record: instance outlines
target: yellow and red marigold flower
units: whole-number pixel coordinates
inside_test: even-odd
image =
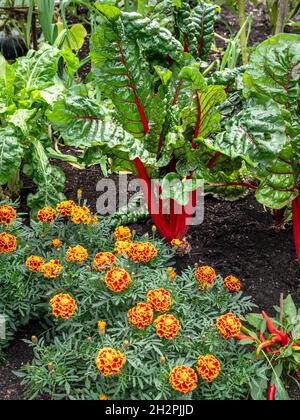
[[[198,373],[202,378],[205,381],[209,383],[215,380],[218,376],[221,371],[221,366],[219,360],[214,357],[213,355],[208,354],[204,356],[199,356],[197,362],[197,369]]]
[[[57,318],[67,319],[71,318],[74,314],[77,307],[75,300],[68,294],[64,294],[62,293],[55,296],[51,299],[50,303],[52,310],[53,315]]]
[[[62,241],[60,239],[56,238],[54,239],[53,239],[51,243],[53,244],[51,245],[55,248],[60,248],[62,244]]]
[[[169,382],[173,389],[182,393],[182,394],[186,394],[196,389],[198,380],[196,372],[190,367],[183,365],[179,365],[181,366],[177,366],[171,370],[169,378]]]
[[[150,307],[154,310],[158,312],[165,312],[169,311],[172,303],[171,293],[163,288],[158,288],[160,289],[155,289],[148,291],[147,296],[147,302]]]
[[[46,278],[57,278],[60,274],[63,269],[63,267],[59,264],[59,260],[55,259],[53,259],[46,263],[40,266],[40,271],[44,276]]]
[[[108,376],[116,374],[120,374],[126,360],[126,355],[115,349],[111,348],[102,348],[99,352],[96,361],[96,365],[98,369],[103,376]]]
[[[224,288],[228,290],[230,292],[239,292],[241,289],[241,283],[239,279],[231,275],[230,275],[226,277],[223,282]]]
[[[52,222],[54,220],[56,216],[56,211],[51,207],[46,207],[44,208],[39,210],[37,214],[37,218],[39,222],[43,222],[48,223]]]
[[[148,305],[145,303],[138,303],[135,307],[131,308],[128,312],[128,319],[130,324],[135,326],[139,329],[144,329],[150,325],[152,324],[154,314],[152,308]]]
[[[72,210],[76,205],[74,201],[72,200],[69,200],[61,202],[56,206],[56,210],[60,215],[62,217],[70,217],[71,215]]]
[[[127,253],[130,260],[137,263],[147,263],[149,262],[156,257],[158,252],[154,245],[152,243],[148,242],[139,242],[135,243],[132,243]]]
[[[130,274],[125,270],[118,267],[112,269],[106,274],[105,281],[106,284],[109,289],[115,292],[121,292],[127,289],[132,280]]]
[[[120,226],[116,228],[114,232],[114,237],[119,241],[130,241],[131,237],[131,232],[130,228],[122,226]]]
[[[100,252],[96,254],[96,255],[93,262],[94,269],[97,271],[104,271],[108,270],[113,266],[116,264],[116,256],[109,252]]]
[[[92,219],[92,217],[90,211],[87,207],[81,207],[76,205],[72,207],[71,211],[70,220],[75,224],[80,224],[81,222],[86,225],[88,225],[91,223]]]
[[[181,239],[176,239],[176,238],[171,241],[171,246],[176,247],[176,248],[181,246],[183,242],[184,241],[179,240]]]
[[[180,324],[178,320],[171,314],[163,314],[156,318],[154,322],[154,327],[155,325],[157,335],[162,338],[170,339],[174,339],[177,336],[180,329]]]
[[[209,287],[213,284],[216,278],[216,273],[214,269],[212,267],[208,266],[201,266],[196,269],[196,271],[195,276],[199,283],[199,288],[200,290],[204,290]]]
[[[118,240],[117,242],[116,240],[114,251],[117,255],[127,255],[129,251],[132,244],[132,242],[130,241],[124,241]]]
[[[216,324],[218,331],[223,337],[225,339],[233,338],[240,334],[242,324],[239,318],[237,318],[234,314],[230,313],[228,313],[218,318]]]
[[[17,241],[15,236],[7,233],[5,232],[4,232],[0,234],[0,253],[11,253],[16,250],[17,246]]]
[[[9,225],[15,220],[17,215],[16,214],[15,209],[10,206],[6,205],[2,205],[1,207],[0,205],[0,223],[6,224]]]
[[[76,245],[75,247],[69,247],[66,254],[66,258],[67,262],[72,262],[83,263],[88,257],[88,253],[86,249],[80,245]]]
[[[30,256],[26,261],[26,267],[32,272],[36,272],[34,273],[40,272],[42,265],[46,264],[45,263],[44,259],[42,257],[36,256]]]

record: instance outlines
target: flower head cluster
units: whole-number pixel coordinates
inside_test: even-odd
[[[67,200],[59,203],[56,208],[56,210],[60,215],[62,217],[70,217],[72,212],[72,209],[77,206],[76,205],[75,202],[71,200]]]
[[[198,373],[202,378],[205,381],[209,383],[215,380],[218,376],[221,371],[221,366],[219,360],[217,359],[212,355],[207,354],[207,355],[198,357],[197,365],[197,369]]]
[[[130,241],[131,237],[131,232],[130,228],[122,226],[120,226],[116,228],[114,232],[114,237],[119,241]]]
[[[90,211],[87,207],[83,207],[75,205],[74,207],[73,205],[71,212],[70,219],[73,223],[78,225],[79,224],[82,222],[83,224],[88,225],[91,223],[92,219],[92,217]]]
[[[240,319],[235,316],[231,313],[226,313],[228,314],[223,315],[217,319],[216,325],[219,333],[223,336],[223,338],[227,339],[235,337],[240,334],[242,324],[241,323]]]
[[[228,290],[230,292],[239,292],[241,289],[241,284],[240,280],[235,277],[231,275],[230,275],[226,277],[223,282],[224,288]]]
[[[130,274],[126,271],[125,270],[118,267],[112,269],[106,274],[105,281],[106,284],[109,289],[115,292],[121,292],[127,289],[132,280]]]
[[[163,314],[156,318],[154,322],[154,327],[155,325],[157,335],[162,338],[170,339],[174,339],[177,336],[180,329],[180,324],[178,320],[171,314]]]
[[[139,263],[141,262],[146,263],[150,262],[150,261],[156,257],[158,252],[154,245],[152,243],[148,242],[138,242],[136,243],[132,243],[128,251],[128,256],[131,261]]]
[[[96,365],[98,369],[103,376],[108,376],[121,373],[122,368],[125,363],[126,359],[126,355],[115,349],[111,348],[102,348],[99,352],[96,361]]]
[[[55,259],[53,259],[46,263],[42,264],[39,271],[43,274],[45,278],[57,278],[60,274],[63,269],[63,267],[59,264],[59,260]]]
[[[160,289],[155,289],[148,291],[147,296],[147,301],[149,306],[154,310],[158,312],[165,312],[169,311],[172,303],[171,293],[163,288],[158,288]]]
[[[104,271],[108,270],[113,266],[116,264],[116,257],[112,253],[106,252],[98,252],[94,258],[93,265],[95,270],[98,271]]]
[[[181,366],[177,366],[171,370],[169,378],[169,382],[173,389],[182,393],[182,394],[186,394],[196,389],[198,380],[196,372],[191,368],[182,364]]]
[[[17,246],[17,241],[15,236],[7,233],[5,232],[4,232],[0,234],[0,253],[11,253],[16,250]]]
[[[34,273],[40,272],[42,265],[46,264],[45,263],[44,259],[38,256],[30,256],[26,261],[26,267],[32,272],[36,272]]]
[[[50,303],[52,310],[53,315],[57,318],[68,319],[72,317],[77,307],[75,300],[68,294],[64,294],[62,293],[55,296],[51,299]]]
[[[10,206],[6,205],[1,205],[0,208],[0,223],[1,223],[9,225],[16,219],[16,213],[14,209]]]
[[[80,245],[76,245],[75,247],[69,247],[67,251],[66,258],[66,259],[68,262],[72,262],[83,263],[88,257],[88,253],[86,249]]]
[[[216,278],[216,274],[215,270],[211,267],[207,266],[201,266],[196,269],[196,271],[195,276],[199,283],[199,288],[200,290],[204,290],[211,286],[214,282]]]
[[[43,222],[48,223],[52,222],[54,220],[56,216],[56,211],[51,207],[46,207],[44,208],[39,210],[37,214],[37,218],[39,222]]]
[[[117,255],[127,255],[129,251],[132,244],[130,241],[124,241],[118,240],[117,242],[116,240],[114,251]]]
[[[62,241],[60,239],[56,238],[54,239],[53,239],[51,243],[53,244],[51,245],[55,248],[60,248],[62,244]]]
[[[150,306],[145,303],[138,303],[135,307],[131,308],[128,312],[128,319],[130,324],[135,326],[139,329],[144,329],[152,323],[154,314],[153,311]]]

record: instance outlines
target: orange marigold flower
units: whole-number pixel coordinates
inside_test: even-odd
[[[131,238],[131,232],[130,228],[122,226],[120,226],[115,229],[114,234],[115,238],[120,241],[129,241]]]
[[[121,353],[121,352],[112,348],[102,348],[99,352],[96,361],[96,365],[98,369],[103,376],[108,376],[116,374],[120,374],[124,364],[126,360],[126,355]]]
[[[45,263],[44,259],[38,256],[30,256],[26,261],[26,267],[31,271],[36,273],[41,271],[41,266],[45,264]]]
[[[129,249],[128,250],[128,256],[131,261],[139,263],[141,262],[146,263],[150,262],[150,261],[156,257],[158,252],[154,245],[152,243],[148,242],[139,242],[135,243],[132,243]]]
[[[177,336],[180,329],[180,324],[178,320],[171,314],[164,314],[160,316],[154,321],[154,325],[156,329],[156,332],[159,337],[169,339],[173,339]]]
[[[104,394],[100,394],[99,396],[99,400],[108,400],[108,396]]]
[[[37,214],[37,218],[39,222],[43,222],[48,223],[52,222],[55,218],[56,216],[56,212],[53,208],[49,207],[45,207],[45,208],[39,210]]]
[[[116,257],[112,253],[106,252],[100,252],[96,254],[96,255],[93,262],[94,269],[97,271],[104,271],[108,270],[113,266],[116,264]]]
[[[216,325],[219,333],[226,339],[235,337],[240,334],[242,324],[241,323],[240,319],[231,313],[226,313],[228,314],[223,315],[217,319]]]
[[[231,275],[230,275],[226,277],[223,282],[224,288],[228,290],[230,292],[239,292],[241,289],[241,283],[239,279]]]
[[[144,329],[150,325],[152,324],[154,314],[152,308],[148,305],[145,303],[138,303],[135,307],[131,308],[128,312],[128,319],[130,324],[135,326],[139,329]]]
[[[176,239],[176,238],[171,241],[171,246],[176,247],[180,247],[182,244],[184,242],[179,239]]]
[[[57,318],[68,319],[72,317],[77,307],[75,300],[68,294],[64,294],[62,293],[55,296],[51,299],[50,304],[52,308],[52,312],[55,317]]]
[[[76,205],[72,207],[71,212],[70,218],[73,223],[76,224],[80,224],[81,222],[86,225],[88,225],[90,224],[92,220],[92,215],[91,217],[90,210],[86,207],[81,207]]]
[[[126,271],[125,270],[118,267],[112,269],[106,274],[105,281],[106,284],[109,289],[115,292],[121,292],[127,289],[132,280],[130,274]]]
[[[83,263],[88,257],[88,253],[86,249],[80,245],[76,245],[75,247],[69,247],[67,251],[66,258],[66,259],[68,262],[72,262]]]
[[[209,287],[213,284],[216,278],[216,273],[214,269],[212,267],[208,266],[201,266],[196,269],[196,271],[195,276],[199,283],[199,288],[200,290],[204,290]]]
[[[57,239],[53,239],[52,242],[52,246],[55,248],[60,248],[62,244],[62,241],[60,239],[56,238]]]
[[[56,206],[56,210],[60,215],[62,217],[70,217],[71,215],[72,210],[76,205],[74,201],[72,200],[69,200],[61,202]]]
[[[17,241],[15,236],[10,234],[8,234],[5,232],[4,232],[0,234],[0,253],[11,253],[16,250],[17,246]]]
[[[47,278],[54,278],[58,277],[63,269],[63,267],[59,264],[59,260],[55,259],[53,259],[46,263],[40,266],[40,272],[43,273],[44,277]]]
[[[15,210],[11,206],[5,205],[1,205],[0,208],[0,223],[3,223],[9,225],[11,224],[13,220],[15,220],[17,216]]]
[[[122,241],[118,240],[117,242],[116,240],[114,251],[117,255],[127,255],[129,251],[132,244],[130,241]]]
[[[204,381],[209,382],[209,383],[215,380],[218,376],[221,371],[221,366],[219,360],[214,357],[213,355],[207,354],[208,355],[198,357],[197,366],[197,371]]]
[[[176,367],[171,370],[169,378],[169,382],[173,389],[182,393],[182,394],[186,394],[196,389],[198,380],[196,372],[190,367],[183,365],[181,365]]]
[[[171,294],[170,292],[162,288],[158,288],[160,289],[155,289],[148,291],[147,296],[147,301],[149,306],[154,310],[158,312],[165,312],[169,311],[172,303]]]

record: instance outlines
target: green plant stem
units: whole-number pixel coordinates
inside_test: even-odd
[[[271,31],[274,36],[276,29],[276,24],[278,17],[278,1],[276,1],[272,7],[271,9],[270,16]]]
[[[243,65],[247,64],[248,60],[247,47],[247,37],[245,25],[246,18],[245,13],[246,0],[239,0],[238,3],[238,10],[239,24],[240,28],[243,28],[240,35],[240,43],[242,55]]]
[[[287,21],[288,15],[288,0],[278,0],[278,12],[276,26],[275,30],[275,34],[278,34],[284,32],[284,29]]]

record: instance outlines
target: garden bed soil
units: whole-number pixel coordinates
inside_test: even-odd
[[[297,305],[300,306],[300,272],[294,248],[292,229],[290,224],[281,230],[276,230],[273,225],[272,215],[256,202],[255,197],[251,194],[244,199],[234,202],[221,202],[211,197],[205,197],[205,218],[203,224],[192,228],[189,233],[189,240],[192,246],[191,254],[176,260],[177,271],[181,271],[188,266],[196,264],[208,264],[214,267],[222,276],[232,274],[240,278],[245,294],[251,295],[259,310],[266,310],[272,314],[274,305],[279,303],[280,292],[286,296],[291,293]],[[8,357],[6,362],[0,365],[0,400],[8,400],[21,399],[23,390],[19,379],[13,374],[22,364],[30,362],[32,358],[32,350],[21,340],[38,334],[36,324],[30,324],[27,328],[20,330],[15,340],[9,347],[7,353]],[[76,199],[77,189],[83,189],[83,195],[92,211],[96,211],[96,203],[97,197],[96,184],[102,177],[100,168],[96,167],[83,171],[75,169],[64,163],[59,162],[67,177],[65,193],[69,199]],[[269,37],[269,26],[267,18],[262,10],[250,5],[247,12],[253,12],[253,22],[249,45],[254,45]],[[33,184],[24,177],[24,185],[21,196],[20,211],[28,211],[26,204],[27,195],[34,190]],[[235,31],[238,27],[236,18],[230,10],[224,7],[221,15],[229,21]],[[145,223],[132,226],[140,233],[150,231],[152,224],[150,220]],[[300,401],[300,393],[298,387],[292,383],[289,392],[292,399]],[[229,33],[223,21],[217,23],[216,31],[223,36],[228,37]],[[81,59],[87,55],[89,50],[87,41],[79,53]],[[87,64],[81,71],[81,77],[83,81],[91,68]],[[217,41],[218,47],[223,47],[222,41]]]

